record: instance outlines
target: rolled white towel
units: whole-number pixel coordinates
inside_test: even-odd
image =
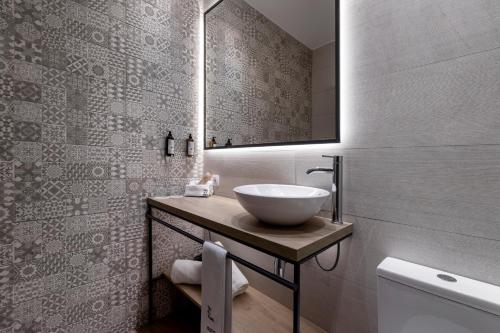
[[[170,277],[174,284],[192,284],[196,285],[201,284],[201,280],[202,262],[198,261],[190,260],[182,260],[178,259],[180,260],[175,260],[172,266]]]
[[[249,285],[249,282],[234,262],[233,260],[232,262],[232,294],[233,298],[245,292]],[[223,245],[220,241],[216,241],[215,244],[220,245],[218,246],[224,247]]]
[[[174,284],[192,284],[197,285],[201,284],[202,261],[184,260],[179,259],[174,261],[171,271],[170,278]],[[249,282],[234,262],[232,262],[232,294],[233,298],[245,292],[249,285]],[[223,246],[220,242],[216,242],[216,244],[223,247]]]
[[[233,298],[239,295],[244,293],[247,289],[249,285],[249,282],[234,262],[232,262],[232,294]]]

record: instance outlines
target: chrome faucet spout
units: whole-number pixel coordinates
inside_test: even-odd
[[[306,170],[306,174],[319,173],[329,173],[333,174],[332,179],[331,195],[332,201],[332,222],[338,224],[343,224],[342,213],[342,209],[343,169],[343,156],[336,156],[322,155],[322,157],[331,158],[333,159],[333,166],[334,167],[330,168],[317,167]]]
[[[306,172],[306,174],[317,173],[332,173],[335,171],[331,168],[328,168],[316,167],[314,168],[308,169]]]

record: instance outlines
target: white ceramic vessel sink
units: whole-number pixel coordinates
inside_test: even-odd
[[[263,222],[276,225],[286,226],[297,225],[305,222],[320,211],[322,204],[326,201],[330,194],[327,190],[310,187],[290,185],[266,184],[256,184],[254,185],[245,185],[236,187],[233,189],[240,204],[251,214]]]

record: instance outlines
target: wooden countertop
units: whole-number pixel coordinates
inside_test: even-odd
[[[185,197],[176,197],[155,197],[147,199],[148,204],[184,219],[196,225],[255,248],[283,258],[290,262],[300,262],[320,250],[352,234],[352,224],[346,222],[342,225],[332,224],[328,218],[314,217],[302,225],[291,227],[277,227],[260,222],[246,211],[237,200],[219,196],[213,196],[209,198]]]

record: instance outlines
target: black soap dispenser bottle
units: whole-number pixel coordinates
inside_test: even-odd
[[[169,132],[166,139],[166,155],[169,156],[173,156],[174,154],[175,144],[175,140],[170,130]]]

